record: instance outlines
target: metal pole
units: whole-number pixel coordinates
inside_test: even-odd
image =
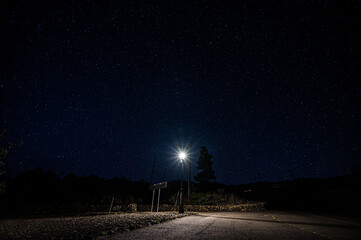
[[[160,193],[161,189],[159,189],[158,196],[158,200],[157,209],[157,213],[159,209]]]
[[[183,194],[183,161],[181,161],[181,185],[180,200],[180,204],[179,213],[184,213],[184,209]]]
[[[153,211],[154,198],[155,190],[154,188],[153,190],[152,199],[151,212]]]
[[[153,175],[155,166],[156,158],[154,158],[154,160],[151,174],[150,180],[150,184],[152,184]]]
[[[110,214],[110,212],[111,212],[114,200],[114,196],[113,196],[110,207],[108,214]]]
[[[191,162],[189,159],[189,174],[188,178],[189,176],[188,181],[188,200],[190,197],[190,189],[191,175]]]
[[[176,210],[176,208],[178,200],[179,194],[179,190],[177,193],[176,202],[175,200],[174,210]]]
[[[191,159],[192,147],[193,146],[192,142],[192,138],[191,137],[190,143],[188,147],[189,157],[188,156],[189,162],[189,174],[188,178],[189,176],[188,183],[188,200],[190,199],[191,185],[191,169],[192,163]]]

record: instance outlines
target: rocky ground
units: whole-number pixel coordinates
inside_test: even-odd
[[[96,239],[97,237],[104,236],[117,232],[123,232],[163,222],[169,220],[189,215],[190,214],[178,214],[175,212],[167,212],[153,213],[148,212],[144,213],[129,213],[102,215],[93,216],[75,217],[50,218],[30,219],[14,219],[0,220],[0,239],[4,240],[21,239],[92,239]]]

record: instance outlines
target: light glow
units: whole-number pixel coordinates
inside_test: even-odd
[[[182,151],[180,151],[178,155],[180,160],[183,161],[186,157],[186,153]]]

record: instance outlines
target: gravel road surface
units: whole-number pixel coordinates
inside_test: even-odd
[[[117,233],[100,239],[114,240],[131,239],[228,239],[243,239],[252,240],[269,239],[286,240],[329,239],[334,240],[339,239],[346,240],[361,239],[361,222],[357,220],[353,219],[315,215],[302,213],[272,212],[255,213],[224,212],[220,213],[203,213],[198,215],[181,218],[161,224],[151,226],[125,233]]]
[[[49,240],[88,239],[94,239],[99,236],[109,235],[118,232],[126,232],[131,230],[164,222],[165,221],[185,216],[187,214],[178,214],[174,212],[169,212],[151,213],[146,213],[113,214],[105,215],[101,215],[77,217],[38,218],[36,219],[6,219],[0,220],[0,240]]]

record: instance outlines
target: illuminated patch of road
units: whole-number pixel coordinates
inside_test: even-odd
[[[301,230],[307,233],[310,233],[319,237],[321,237],[333,240],[334,238],[331,237],[326,235],[322,234],[312,231],[307,230],[307,229],[300,226],[298,226],[294,224],[283,221],[279,219],[273,215],[269,213],[267,214],[272,217],[275,220],[281,223],[286,224],[293,227]]]

